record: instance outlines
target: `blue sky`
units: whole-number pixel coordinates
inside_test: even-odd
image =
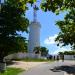
[[[49,54],[55,54],[59,52],[60,51],[70,50],[70,46],[64,47],[61,48],[57,46],[54,40],[57,35],[58,34],[60,30],[59,29],[55,24],[57,20],[63,20],[64,19],[64,15],[67,13],[63,12],[62,12],[58,15],[53,14],[55,13],[49,12],[43,12],[42,10],[38,10],[37,13],[37,21],[39,21],[41,25],[41,30],[40,35],[41,33],[40,38],[40,42],[41,46],[44,46],[48,48],[49,50]],[[29,6],[30,7],[28,11],[26,13],[26,17],[31,21],[29,22],[33,21],[33,8]],[[23,36],[28,38],[28,34],[24,33],[22,33],[22,37]],[[2,0],[1,0],[2,2],[4,1]]]
[[[49,54],[55,54],[60,51],[70,50],[70,46],[64,47],[61,48],[57,46],[54,40],[58,34],[60,30],[58,27],[58,26],[55,25],[56,21],[61,20],[63,20],[66,13],[67,12],[62,12],[58,15],[57,15],[53,13],[48,11],[49,12],[43,12],[42,10],[38,10],[37,13],[37,21],[39,21],[41,25],[41,30],[40,34],[41,32],[40,38],[40,42],[41,46],[44,46],[48,48],[49,50]],[[31,21],[33,21],[33,9],[31,6],[28,11],[26,13],[26,17]],[[25,34],[22,34],[22,36],[25,36]],[[28,35],[26,35],[27,37],[28,39]]]

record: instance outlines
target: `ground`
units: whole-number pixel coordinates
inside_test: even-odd
[[[28,70],[41,64],[48,63],[46,62],[30,62],[18,61],[13,61],[14,64],[8,66],[8,67],[12,67],[21,68],[25,70]]]
[[[20,62],[16,62],[16,64],[9,66],[12,67],[16,67],[28,70],[29,71],[26,71],[22,73],[18,74],[21,75],[75,75],[75,61],[63,61],[65,62],[60,61],[50,62],[52,63],[48,62],[24,62],[18,61]]]

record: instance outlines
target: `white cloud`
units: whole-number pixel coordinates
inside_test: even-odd
[[[44,44],[48,45],[52,45],[50,44],[54,45],[54,50],[56,47],[56,49],[53,53],[53,51],[51,51],[52,53],[49,54],[58,54],[59,52],[70,51],[71,50],[70,46],[64,47],[61,48],[55,45],[56,44],[58,43],[56,41],[55,43],[55,38],[59,35],[55,34],[54,36],[49,36],[49,37],[45,39]],[[62,45],[61,43],[60,45]]]
[[[68,49],[64,47],[60,48],[60,47],[55,51],[54,50],[53,54],[58,54],[59,52],[70,51],[72,50],[70,48]]]
[[[45,39],[44,44],[50,45],[51,44],[56,44],[55,39],[57,36],[57,34],[53,35],[55,36],[49,36],[49,37]]]

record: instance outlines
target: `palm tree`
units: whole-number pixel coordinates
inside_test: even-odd
[[[41,48],[39,46],[34,48],[34,53],[37,54],[41,54]]]

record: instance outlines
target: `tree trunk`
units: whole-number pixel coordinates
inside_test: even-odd
[[[6,64],[5,59],[0,59],[0,72],[4,72],[6,69]]]

